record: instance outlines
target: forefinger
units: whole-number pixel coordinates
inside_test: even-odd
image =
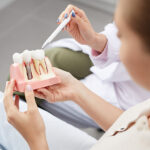
[[[13,90],[15,85],[15,81],[14,80],[10,80],[12,81],[6,83],[6,85],[4,95],[4,102],[5,108],[9,107],[10,106],[14,106],[13,97]]]
[[[82,10],[77,7],[73,5],[68,5],[66,9],[62,12],[58,19],[59,19],[59,23],[61,23],[63,20],[66,14],[68,16],[66,16],[67,18],[72,11],[73,9],[76,15],[77,13],[79,17],[82,17],[84,15]]]

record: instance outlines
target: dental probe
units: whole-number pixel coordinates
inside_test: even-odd
[[[66,25],[70,22],[72,14],[75,13],[73,9],[71,12],[72,13],[70,13],[68,18],[64,19],[64,20],[56,29],[48,38],[44,43],[42,46],[42,50],[43,49],[54,40],[54,39],[61,31]]]

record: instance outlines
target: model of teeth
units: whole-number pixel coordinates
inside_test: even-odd
[[[21,54],[19,53],[15,53],[13,56],[13,60],[14,62],[15,63],[10,66],[10,79],[14,79],[16,81],[16,85],[14,90],[17,91],[21,92],[25,92],[26,85],[29,84],[32,86],[33,90],[34,90],[45,87],[50,86],[55,84],[60,83],[60,78],[56,75],[52,66],[49,59],[46,56],[45,58],[45,54],[43,50],[36,50],[32,51],[26,50]]]
[[[22,57],[24,62],[26,66],[27,74],[29,80],[33,79],[32,78],[32,74],[30,65],[31,59],[31,52],[27,50],[26,50],[22,53]]]
[[[21,54],[17,53],[14,53],[13,55],[13,59],[14,63],[22,64],[23,60]]]
[[[36,70],[39,75],[42,74],[47,73],[47,69],[44,58],[45,58],[45,54],[43,50],[34,50],[36,51],[32,51],[31,56],[35,65]]]
[[[19,67],[21,71],[22,71],[25,78],[25,80],[29,79],[27,78],[26,69],[24,66],[23,64],[22,66],[23,60],[22,55],[18,53],[14,53],[13,56],[13,62],[20,65],[19,66]]]
[[[35,50],[31,51],[27,50],[24,50],[22,54],[16,53],[13,55],[13,59],[14,63],[19,64],[20,66],[21,72],[23,72],[25,79],[30,80],[40,80],[55,76],[55,74],[53,72],[51,64],[48,58],[45,57],[45,54],[43,50]]]

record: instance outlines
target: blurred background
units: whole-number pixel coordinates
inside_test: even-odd
[[[12,62],[12,54],[15,52],[21,52],[25,49],[39,49],[47,38],[54,30],[57,26],[56,21],[61,12],[65,9],[68,4],[72,4],[77,6],[85,11],[95,30],[98,32],[102,31],[105,25],[113,21],[113,15],[115,7],[116,0],[0,0],[0,53],[1,51],[0,58],[0,90],[4,92],[5,83],[7,79],[9,72],[9,67]],[[103,134],[92,129],[85,129],[84,131],[97,138],[98,138]],[[71,37],[66,32],[62,32],[56,37],[55,41],[62,38]]]
[[[113,20],[113,14],[116,0],[0,0],[0,53],[1,51],[0,58],[0,90],[3,91],[5,86],[5,82],[7,78],[9,71],[9,67],[12,62],[12,54],[15,52],[21,52],[25,49],[36,49],[40,48],[43,43],[47,38],[53,31],[57,26],[56,21],[60,13],[65,9],[68,4],[73,4],[77,6],[85,11],[95,30],[98,32],[102,31],[105,25]],[[71,37],[66,32],[62,32],[56,37],[55,41],[62,38]]]

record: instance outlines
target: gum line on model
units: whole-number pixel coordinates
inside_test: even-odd
[[[43,50],[36,50],[28,51],[30,50],[26,50],[22,52],[24,53],[14,53],[13,55],[13,59],[14,63],[10,66],[10,79],[14,79],[16,82],[16,87],[14,90],[16,91],[23,92],[25,91],[25,87],[28,83],[29,84],[32,86],[33,90],[44,87],[60,83],[60,78],[56,75],[52,66],[49,59],[46,56],[45,58],[45,54]]]

